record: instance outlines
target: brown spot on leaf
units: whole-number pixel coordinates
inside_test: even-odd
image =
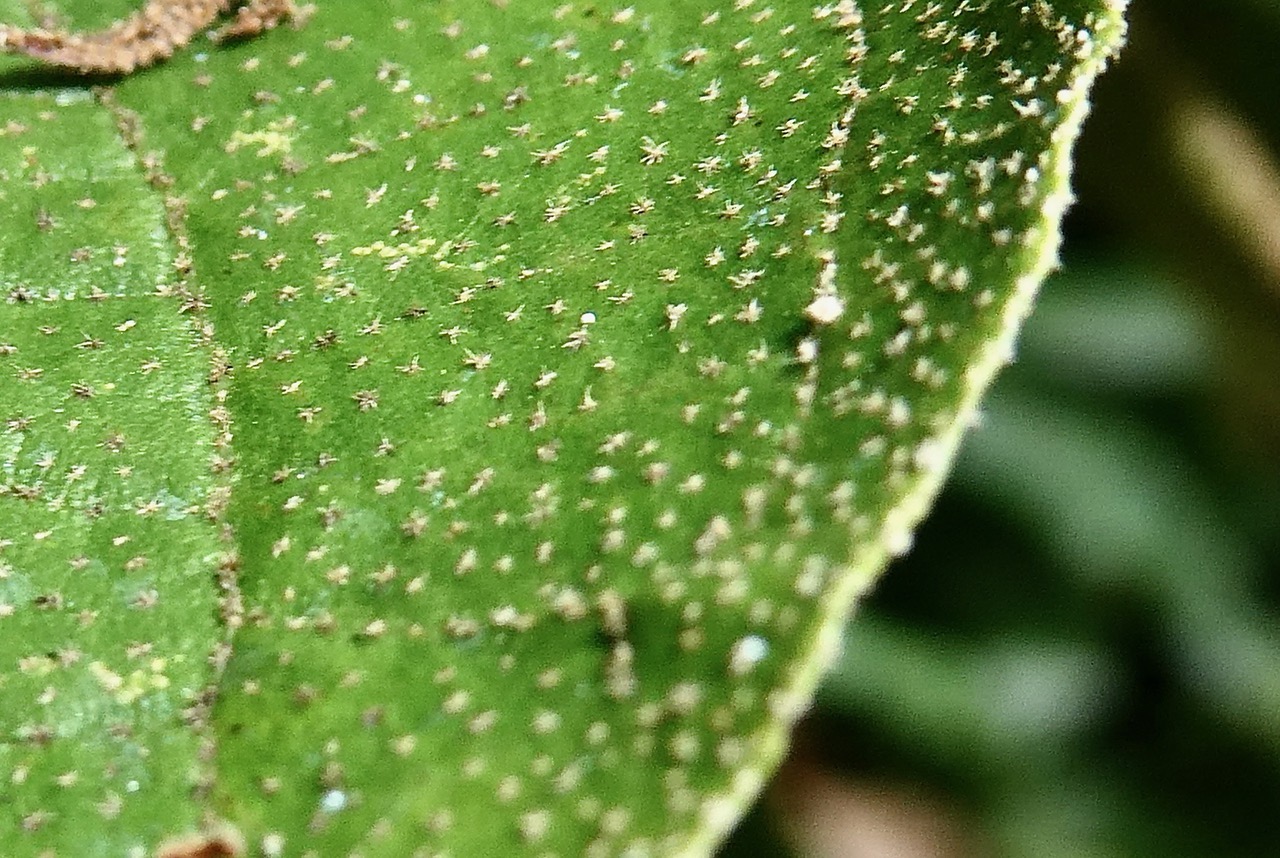
[[[228,826],[220,826],[217,830],[206,833],[185,835],[166,841],[156,851],[155,858],[242,858],[246,853],[245,841],[239,832]]]

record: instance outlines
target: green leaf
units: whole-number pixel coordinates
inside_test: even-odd
[[[648,7],[397,2],[320,5],[306,23],[232,46],[202,44],[94,94],[10,71],[5,185],[0,416],[14,420],[3,437],[0,674],[3,841],[21,855],[145,854],[166,834],[227,820],[258,855],[705,854],[737,819],[778,760],[790,725],[807,705],[853,600],[909,539],[1055,253],[1072,145],[1092,80],[1122,39],[1121,2],[834,5],[675,2]]]
[[[226,634],[217,621],[215,575],[221,546],[218,527],[205,516],[219,488],[207,465],[213,452],[208,348],[174,299],[155,297],[176,259],[161,203],[138,175],[135,159],[121,143],[110,116],[81,92],[57,95],[4,95],[7,128],[0,152],[0,215],[5,243],[0,255],[7,301],[0,305],[0,545],[0,732],[0,840],[9,854],[127,854],[129,847],[157,841],[171,826],[194,826],[200,815],[186,793],[200,774],[201,734],[184,726],[197,718],[211,676],[207,659]]]

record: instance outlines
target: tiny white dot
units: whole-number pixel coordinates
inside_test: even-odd
[[[836,294],[821,294],[806,307],[804,313],[814,323],[820,325],[828,325],[834,323],[843,315],[845,308],[843,300]]]
[[[323,795],[320,802],[320,811],[332,814],[340,811],[344,809],[347,803],[347,796],[342,790],[330,790]]]

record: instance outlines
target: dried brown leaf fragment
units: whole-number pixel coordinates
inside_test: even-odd
[[[135,14],[104,29],[85,33],[43,29],[22,29],[0,25],[0,51],[29,56],[49,64],[85,74],[126,74],[168,58],[238,4],[234,0],[152,0]],[[250,0],[237,9],[235,18],[215,33],[217,39],[251,37],[298,13],[293,0]]]

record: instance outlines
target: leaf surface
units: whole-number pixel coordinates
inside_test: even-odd
[[[30,178],[12,202],[2,273],[8,285],[32,276],[13,248],[40,248],[38,295],[72,293],[84,277],[139,281],[138,292],[112,299],[14,300],[0,310],[31,329],[0,364],[0,406],[50,426],[48,439],[14,446],[3,495],[12,607],[0,626],[10,659],[31,648],[18,623],[61,642],[73,632],[18,587],[49,588],[75,542],[33,538],[47,515],[84,530],[87,508],[20,496],[47,451],[62,469],[79,460],[60,429],[63,375],[116,386],[83,402],[157,445],[144,462],[154,484],[114,478],[103,447],[100,491],[132,506],[110,533],[154,544],[173,597],[153,608],[154,630],[103,603],[100,623],[73,633],[78,648],[108,653],[135,639],[189,672],[129,717],[166,747],[143,764],[160,793],[122,799],[117,819],[78,815],[49,776],[0,788],[0,801],[50,814],[12,840],[32,856],[111,829],[117,843],[155,843],[157,828],[181,832],[199,811],[231,822],[265,855],[703,854],[733,822],[770,772],[830,653],[852,600],[909,537],[1055,251],[1071,142],[1083,117],[1085,90],[1122,35],[1119,3],[913,3],[885,6],[680,2],[633,7],[397,2],[320,5],[304,24],[237,45],[195,47],[88,100],[82,95],[17,92],[6,97],[33,118],[30,145],[121,211],[115,219],[69,205],[56,230],[32,229],[30,208],[54,191]],[[13,723],[4,754],[46,774],[58,770],[54,749],[89,741],[110,771],[117,746],[69,732],[44,745],[18,737],[41,711],[40,684],[5,664],[0,690]],[[103,329],[128,307],[156,333],[78,352],[71,331]],[[44,681],[71,708],[93,706],[104,694],[65,673]],[[217,702],[182,726],[176,712],[217,681]],[[17,134],[0,149],[18,172],[28,157]],[[117,590],[142,578],[111,566],[101,574]],[[68,242],[92,248],[83,270],[66,262]],[[141,372],[144,348],[165,353],[164,371]],[[104,249],[120,233],[133,239],[123,264]],[[49,372],[32,385],[22,368],[43,364]],[[152,494],[165,511],[139,514]]]
[[[1,773],[0,843],[58,849],[58,854],[118,854],[156,840],[175,823],[193,827],[200,816],[189,794],[200,776],[201,733],[184,726],[196,720],[212,676],[207,660],[225,635],[217,620],[216,570],[222,547],[218,528],[206,516],[218,488],[210,467],[215,431],[209,420],[208,357],[189,318],[177,312],[179,298],[154,296],[173,271],[176,249],[167,232],[165,211],[117,135],[112,118],[82,92],[57,95],[5,95],[6,131],[1,153],[0,227],[6,237],[0,260],[7,300],[0,305],[0,627]]]

